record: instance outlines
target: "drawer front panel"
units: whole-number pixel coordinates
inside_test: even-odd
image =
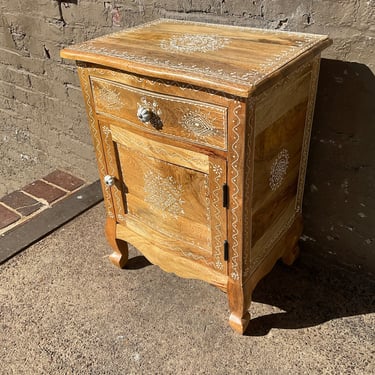
[[[223,150],[227,150],[227,109],[216,105],[155,93],[125,85],[94,77],[91,77],[92,86],[96,112],[113,116],[129,121],[134,125],[153,132]],[[143,122],[138,116],[142,116],[143,112]]]

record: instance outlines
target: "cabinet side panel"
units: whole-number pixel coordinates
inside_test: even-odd
[[[295,216],[295,209],[306,120],[310,102],[311,73],[312,63],[310,62],[285,78],[277,84],[261,94],[257,101],[255,116],[256,125],[255,132],[254,181],[252,204],[252,237],[251,269],[253,273],[271,250],[274,244],[293,223]]]

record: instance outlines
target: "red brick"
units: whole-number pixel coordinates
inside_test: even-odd
[[[61,187],[66,190],[71,191],[75,190],[76,189],[84,184],[84,181],[70,174],[60,170],[56,170],[45,177],[42,179]]]
[[[56,187],[50,185],[43,181],[39,180],[38,180],[24,187],[22,190],[26,192],[35,197],[44,199],[49,203],[51,203],[57,199],[65,195],[67,193],[66,192]]]
[[[36,211],[43,206],[42,203],[32,198],[20,191],[16,191],[7,195],[0,200],[4,203],[9,207],[14,209],[24,216],[27,216],[31,214]]]
[[[15,222],[19,220],[20,218],[20,216],[15,213],[4,206],[0,204],[0,229],[2,229]]]

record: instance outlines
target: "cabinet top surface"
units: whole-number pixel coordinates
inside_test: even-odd
[[[104,36],[66,48],[61,53],[61,57],[98,64],[153,77],[176,80],[241,96],[246,96],[260,84],[274,75],[293,61],[306,55],[318,53],[330,44],[328,36],[257,29],[252,28],[162,19]]]

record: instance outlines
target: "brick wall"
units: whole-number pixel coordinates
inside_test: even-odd
[[[375,236],[370,229],[375,227],[375,201],[373,196],[374,164],[367,147],[374,143],[374,111],[369,98],[374,94],[375,50],[375,0],[363,0],[256,0],[252,1],[234,0],[180,0],[174,1],[126,0],[71,0],[63,2],[52,0],[1,0],[0,12],[0,196],[58,168],[64,169],[89,181],[98,178],[81,94],[74,64],[59,57],[59,50],[65,46],[160,17],[183,19],[328,34],[334,39],[334,45],[325,52],[320,82],[305,200],[306,230],[305,239],[307,248],[319,242],[320,256],[338,258],[348,263],[375,269]]]

